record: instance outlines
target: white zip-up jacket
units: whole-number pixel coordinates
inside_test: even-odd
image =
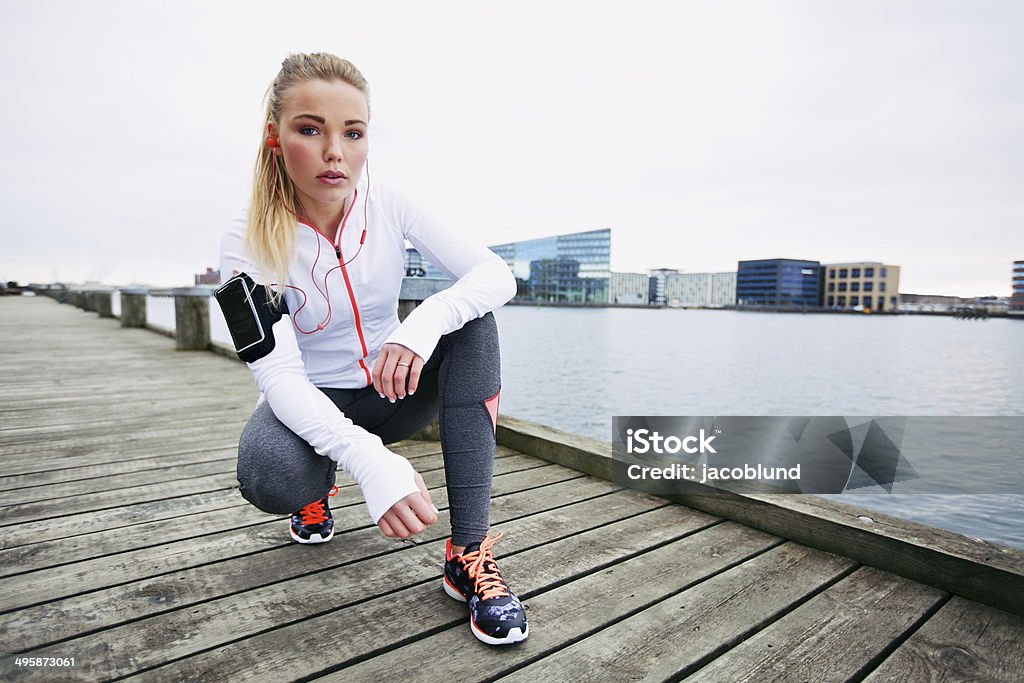
[[[272,327],[276,344],[272,353],[249,365],[261,394],[281,421],[310,444],[318,454],[329,457],[352,475],[361,488],[374,524],[395,503],[418,490],[409,461],[385,448],[380,438],[353,424],[317,387],[361,388],[371,384],[372,365],[384,343],[400,343],[427,361],[442,336],[503,305],[516,294],[516,280],[503,260],[484,246],[453,234],[431,215],[394,190],[376,182],[370,187],[364,174],[333,243],[313,227],[299,221],[295,252],[289,264],[288,281],[283,293],[289,313]],[[401,324],[397,316],[397,303],[405,268],[405,240],[456,282],[450,288],[426,298]],[[221,242],[221,275],[224,280],[240,272],[247,272],[257,283],[277,285],[264,276],[243,243],[246,216],[235,220]],[[365,225],[365,242],[359,247]]]

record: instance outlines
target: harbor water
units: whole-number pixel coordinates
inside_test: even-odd
[[[613,415],[723,416],[1024,416],[1024,321],[1003,319],[959,320],[947,316],[788,314],[706,310],[598,308],[591,309],[507,306],[495,312],[501,338],[502,388],[499,412],[610,442]],[[1024,494],[899,494],[887,495],[842,494],[829,498],[1024,549]],[[173,302],[150,296],[150,323],[173,328]],[[990,476],[993,471],[1017,472],[1023,464],[1007,453],[995,453],[979,476]],[[217,306],[210,306],[213,339],[230,342]],[[975,481],[965,490],[984,491],[986,482]]]
[[[776,314],[720,310],[545,308],[509,305],[496,312],[501,340],[503,380],[500,412],[608,441],[614,415],[745,416],[1024,416],[1024,321],[1003,319],[969,321],[943,316],[897,315]],[[843,494],[829,498],[1024,549],[1024,495],[898,494],[887,495]],[[995,453],[978,477],[1001,471],[1016,474],[1023,464],[1007,453]],[[967,482],[964,490],[985,491],[985,481]]]

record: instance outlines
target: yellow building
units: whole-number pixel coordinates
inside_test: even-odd
[[[823,301],[828,308],[860,310],[868,312],[895,312],[899,304],[899,266],[883,264],[879,262],[849,262],[823,265],[824,275]]]

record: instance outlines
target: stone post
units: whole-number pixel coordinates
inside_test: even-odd
[[[146,307],[147,293],[147,289],[136,289],[124,288],[120,290],[121,294],[121,323],[122,327],[131,328],[144,328],[146,325],[146,318],[147,312]]]
[[[446,278],[404,277],[400,292],[398,306],[398,317],[402,321],[424,300],[428,297],[451,286],[453,282]],[[436,416],[432,423],[420,432],[409,438],[430,441],[440,441],[439,423]]]
[[[206,288],[190,287],[188,288],[175,288],[173,292],[175,301],[175,337],[178,350],[206,350],[210,343],[209,298],[210,290]]]
[[[95,297],[96,310],[100,318],[113,318],[112,307],[112,290],[99,290],[95,292]]]
[[[398,313],[399,320],[403,321],[415,307],[428,297],[451,286],[454,282],[446,278],[405,277],[402,282],[399,298]]]

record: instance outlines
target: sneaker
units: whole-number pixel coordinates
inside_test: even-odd
[[[304,544],[324,543],[331,540],[334,534],[334,521],[328,505],[328,498],[337,495],[338,487],[333,485],[330,493],[323,498],[307,505],[291,516],[290,535],[296,542]]]
[[[529,631],[523,606],[502,578],[493,558],[491,547],[503,536],[501,531],[492,538],[489,534],[482,542],[468,545],[461,555],[453,555],[450,537],[447,543],[442,587],[449,596],[462,602],[468,602],[471,629],[475,637],[487,644],[496,645],[510,644],[522,641],[528,637]]]

